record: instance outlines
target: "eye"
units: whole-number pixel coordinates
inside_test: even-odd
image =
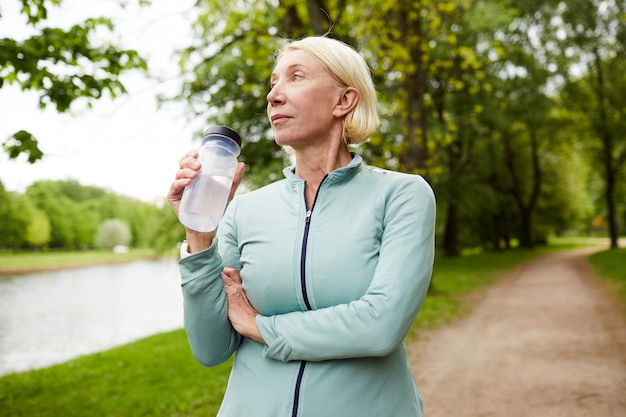
[[[304,78],[302,74],[301,74],[295,73],[297,74],[293,74],[292,79],[294,81],[298,81]]]

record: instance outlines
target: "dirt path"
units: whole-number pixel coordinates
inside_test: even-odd
[[[608,300],[584,259],[594,250],[585,249],[541,257],[515,270],[494,287],[490,288],[469,316],[457,322],[427,334],[409,348],[416,379],[424,398],[427,417],[529,417],[590,417],[626,417],[626,321],[615,305]]]

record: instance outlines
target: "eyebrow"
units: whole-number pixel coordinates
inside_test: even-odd
[[[288,72],[293,70],[297,68],[300,68],[308,70],[310,68],[303,64],[295,63],[297,64],[292,64],[286,67],[285,70],[286,71]],[[276,77],[276,73],[274,72],[272,72],[269,78]]]

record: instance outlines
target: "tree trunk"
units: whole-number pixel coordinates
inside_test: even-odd
[[[506,165],[509,171],[511,182],[510,191],[516,204],[520,216],[519,231],[520,246],[526,248],[532,248],[534,244],[532,233],[532,215],[536,207],[541,188],[542,174],[539,157],[538,140],[536,131],[533,127],[529,127],[530,132],[532,172],[533,174],[531,179],[532,183],[530,194],[526,202],[524,196],[523,187],[516,169],[515,156],[508,133],[503,134],[503,139],[505,150]]]
[[[306,3],[312,31],[316,35],[322,35],[328,31],[327,27],[329,26],[329,17],[326,13],[326,6],[322,0],[307,0]]]
[[[448,204],[443,241],[443,254],[447,257],[457,257],[460,255],[458,241],[458,209],[457,205],[453,200]]]
[[[608,212],[608,224],[610,240],[610,249],[618,249],[619,229],[615,195],[616,183],[616,170],[613,157],[615,151],[614,146],[614,139],[609,128],[604,93],[605,85],[602,67],[602,59],[597,48],[594,52],[596,65],[596,78],[597,84],[595,90],[596,96],[598,103],[599,122],[597,128],[599,132],[603,146],[602,153],[602,160],[605,170],[605,179],[606,183],[605,192],[605,196]]]
[[[528,249],[534,247],[534,240],[532,234],[532,220],[531,222],[532,214],[532,210],[525,207],[520,207],[520,234],[519,239],[520,247]]]
[[[297,8],[293,5],[287,5],[281,0],[280,3],[280,7],[286,10],[285,14],[282,20],[283,28],[286,35],[291,38],[295,38],[303,35],[302,31],[303,29],[303,23],[298,14]]]
[[[428,150],[427,145],[427,120],[424,102],[426,90],[426,71],[424,55],[422,44],[424,39],[423,24],[419,12],[412,9],[422,7],[419,3],[417,5],[412,2],[404,2],[399,8],[399,14],[398,23],[403,44],[408,45],[411,62],[415,69],[413,73],[406,73],[403,82],[403,90],[406,94],[406,111],[403,122],[404,135],[407,147],[400,157],[407,171],[420,173],[427,177]]]

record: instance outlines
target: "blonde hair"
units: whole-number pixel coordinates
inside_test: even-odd
[[[354,109],[345,117],[343,127],[343,140],[348,144],[358,144],[367,141],[379,126],[379,119],[377,111],[377,97],[370,70],[366,62],[353,48],[341,41],[321,36],[313,36],[291,41],[287,41],[277,50],[276,61],[289,51],[302,50],[310,54],[323,63],[340,84],[347,87],[353,87],[359,92],[360,98]]]

